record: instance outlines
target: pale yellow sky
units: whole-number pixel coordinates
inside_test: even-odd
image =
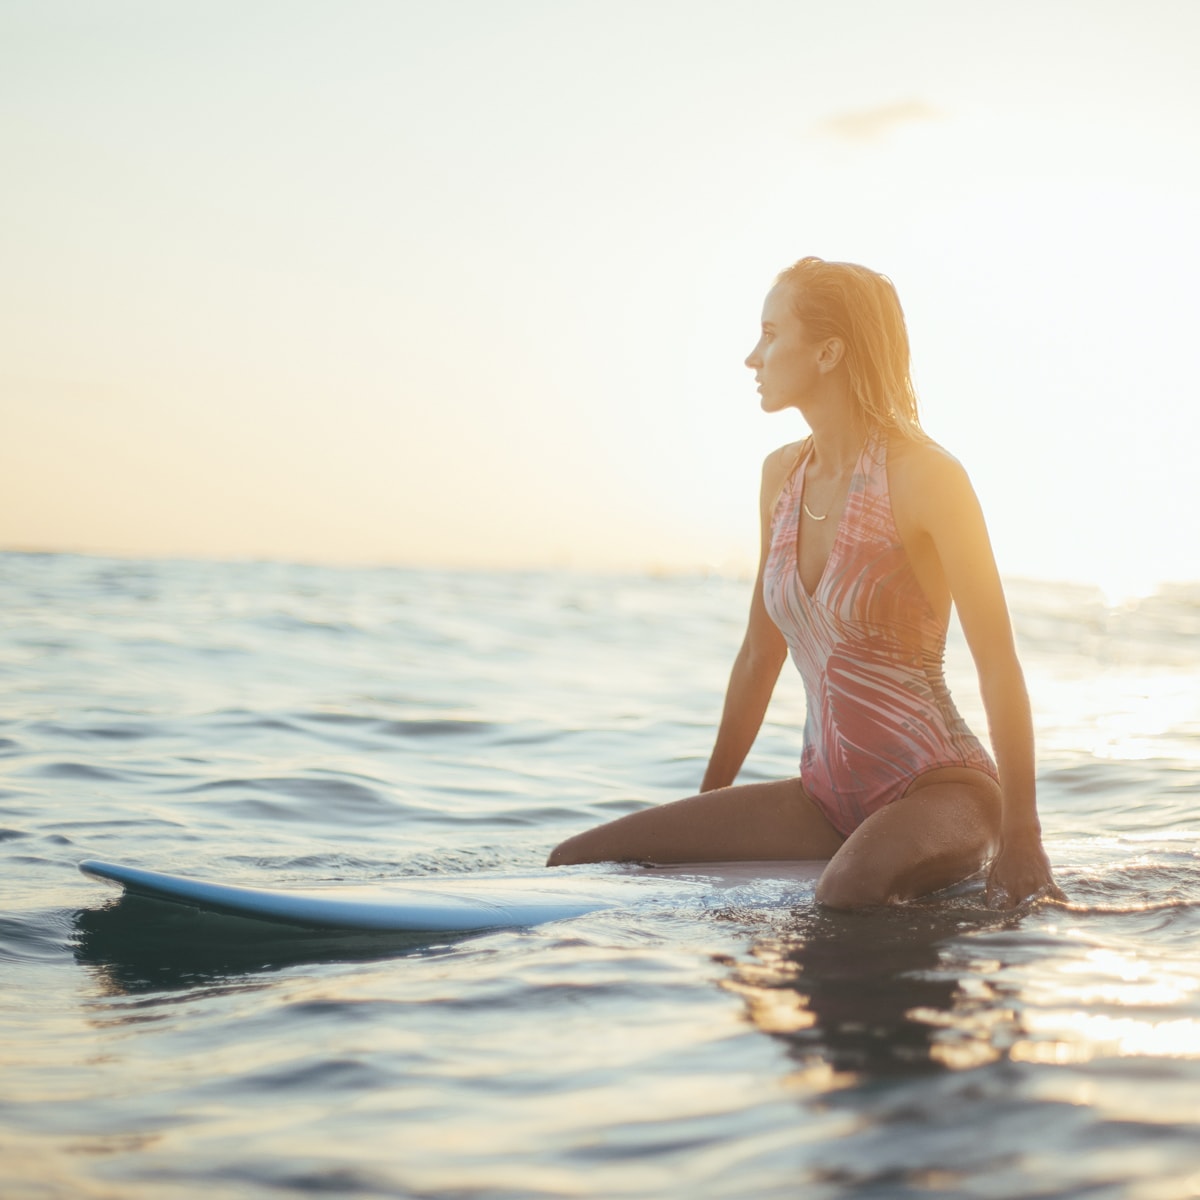
[[[8,2],[0,10],[0,144],[7,170],[0,206],[0,547],[378,562],[748,569],[754,557],[757,474],[763,453],[804,431],[795,416],[764,417],[742,359],[754,341],[761,297],[776,270],[805,253],[862,261],[893,276],[908,312],[927,428],[965,462],[984,501],[1003,571],[1100,582],[1118,594],[1167,578],[1200,578],[1200,476],[1191,463],[1197,432],[1200,163],[1200,6],[1186,0],[867,3],[467,0],[445,3]]]

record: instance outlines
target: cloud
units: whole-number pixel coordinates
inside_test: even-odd
[[[901,125],[940,119],[943,114],[937,109],[920,100],[914,99],[875,108],[839,114],[820,123],[817,127],[818,132],[846,141],[862,143],[882,140]]]

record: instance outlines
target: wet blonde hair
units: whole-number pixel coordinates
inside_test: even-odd
[[[776,284],[789,287],[792,309],[814,339],[836,337],[842,340],[851,393],[870,429],[893,431],[918,441],[926,437],[919,420],[917,399],[911,376],[909,339],[902,309],[893,283],[886,277],[858,264],[825,261],[812,256],[801,259],[777,275]]]

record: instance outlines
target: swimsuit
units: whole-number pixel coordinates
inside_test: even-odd
[[[942,767],[970,767],[997,779],[994,763],[957,712],[943,677],[943,660],[947,623],[936,616],[914,573],[896,527],[888,489],[885,439],[870,437],[857,462],[827,564],[810,597],[801,582],[797,562],[798,525],[811,440],[803,449],[773,513],[771,543],[764,573],[764,599],[768,613],[783,634],[804,682],[807,706],[800,771],[804,788],[838,832],[848,836],[867,816],[902,796],[920,774]]]

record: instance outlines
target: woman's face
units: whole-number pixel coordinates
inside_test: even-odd
[[[785,285],[777,285],[767,294],[762,313],[761,336],[744,363],[755,372],[763,411],[774,412],[790,407],[802,407],[805,399],[811,395],[821,375],[821,352],[825,344],[810,338],[803,324],[793,311],[790,289]]]

